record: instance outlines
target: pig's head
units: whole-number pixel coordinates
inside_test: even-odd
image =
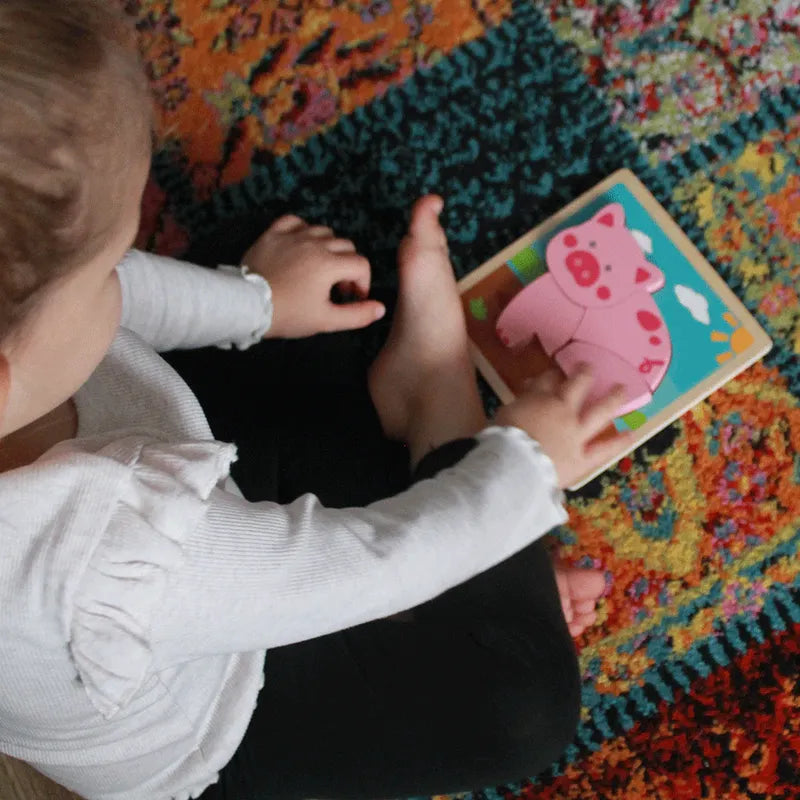
[[[590,308],[615,305],[636,291],[654,292],[663,287],[665,280],[662,272],[647,260],[640,246],[625,225],[624,209],[620,203],[611,203],[603,208],[588,221],[560,232],[550,240],[546,249],[546,261],[550,272],[565,295],[576,304]]]

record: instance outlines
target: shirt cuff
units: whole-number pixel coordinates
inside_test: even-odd
[[[246,265],[239,266],[219,265],[217,270],[222,273],[241,276],[244,280],[251,284],[258,295],[263,312],[263,317],[260,325],[251,332],[229,343],[216,345],[221,349],[230,349],[233,345],[240,351],[248,348],[262,340],[271,327],[273,314],[272,293],[271,287],[264,277],[251,271]]]
[[[541,448],[540,444],[521,429],[511,426],[500,426],[490,425],[475,437],[453,440],[429,452],[421,459],[412,475],[412,484],[425,479],[434,477],[442,470],[453,466],[464,458],[482,442],[501,439],[505,439],[510,445],[517,446],[521,445],[526,449],[532,450],[538,463],[544,483],[550,486],[550,500],[552,507],[558,509],[557,515],[561,517],[553,524],[561,524],[567,519],[564,509],[565,495],[558,483],[558,476],[552,461]]]
[[[478,443],[475,438],[463,438],[448,442],[427,453],[418,463],[412,477],[412,483],[431,478],[443,469],[450,467],[457,463],[476,447]]]

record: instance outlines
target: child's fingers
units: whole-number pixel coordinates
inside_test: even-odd
[[[550,394],[555,391],[562,381],[562,376],[559,370],[555,369],[548,369],[548,370],[526,379],[523,383],[524,390]]]
[[[366,257],[352,253],[344,253],[342,254],[334,254],[334,258],[330,262],[328,278],[334,284],[354,284],[358,295],[365,298],[369,293],[371,282],[371,270],[369,261]]]
[[[594,380],[590,367],[584,363],[580,363],[571,375],[563,382],[560,393],[562,398],[568,406],[578,413],[583,406],[586,398]]]
[[[325,247],[329,252],[337,254],[352,253],[356,252],[356,246],[352,241],[345,239],[333,239],[325,243]]]
[[[385,316],[385,306],[380,302],[373,300],[366,300],[340,305],[331,304],[329,323],[326,327],[327,331],[332,332],[362,328]]]
[[[273,222],[268,229],[268,230],[280,233],[286,233],[295,231],[306,227],[306,223],[298,216],[289,214],[280,217]]]
[[[633,440],[633,432],[629,431],[623,433],[619,433],[608,438],[602,438],[587,445],[585,449],[585,454],[591,463],[598,465],[603,463],[613,458],[620,458],[620,453],[630,446]]]
[[[616,418],[626,399],[625,389],[620,385],[615,385],[609,393],[586,408],[581,415],[581,423],[589,436],[593,436],[601,431],[606,427]]]
[[[333,231],[330,227],[317,225],[315,226],[310,226],[306,232],[311,238],[324,239],[331,238],[335,235]]]

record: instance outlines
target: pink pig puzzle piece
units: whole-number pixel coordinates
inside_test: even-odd
[[[547,245],[545,257],[549,270],[518,293],[498,317],[496,333],[506,346],[515,349],[523,347],[535,336],[568,376],[583,362],[591,365],[595,377],[588,400],[592,401],[606,395],[616,383],[624,386],[626,399],[616,415],[621,416],[648,403],[667,371],[673,353],[669,332],[652,294],[665,286],[664,274],[649,262],[635,238],[625,225],[624,208],[618,203],[610,203],[586,222],[559,232]]]

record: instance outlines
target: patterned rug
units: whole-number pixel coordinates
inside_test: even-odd
[[[138,18],[164,128],[149,184],[139,245],[178,255],[197,242],[240,238],[279,213],[292,211],[352,238],[372,260],[376,285],[392,285],[394,252],[414,197],[434,189],[448,200],[444,219],[460,276],[611,172],[626,165],[635,171],[765,327],[776,344],[769,356],[570,499],[570,522],[557,533],[572,561],[603,566],[611,582],[597,626],[578,642],[585,686],[583,717],[575,742],[548,773],[499,788],[475,787],[472,798],[669,799],[800,798],[800,300],[800,4],[795,0],[570,0],[534,3],[478,0],[128,0]]]

